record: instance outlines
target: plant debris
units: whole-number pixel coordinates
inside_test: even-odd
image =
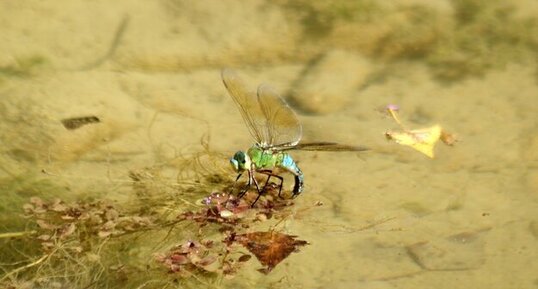
[[[303,240],[297,240],[295,236],[285,234],[273,231],[267,232],[255,232],[236,235],[232,235],[225,240],[230,244],[236,242],[242,245],[255,255],[256,257],[265,268],[259,269],[260,272],[267,274],[278,264],[286,258],[293,252],[297,252],[299,246],[304,246],[308,244],[308,242]]]
[[[228,193],[214,192],[200,201],[205,207],[195,212],[188,211],[177,216],[181,220],[192,220],[204,226],[210,223],[214,223],[234,225],[238,225],[243,220],[245,225],[252,221],[264,221],[272,218],[275,213],[282,212],[287,208],[293,205],[292,201],[284,199],[278,197],[278,190],[275,184],[272,183],[266,186],[265,198],[261,199],[253,209],[251,206],[251,200],[257,196],[257,192],[249,192],[243,198],[239,198],[234,195]]]
[[[159,255],[157,261],[167,267],[170,273],[179,273],[179,275],[184,276],[193,271],[219,272],[227,277],[232,277],[241,265],[251,259],[251,255],[245,254],[235,258],[229,256],[240,254],[231,244],[239,243],[248,249],[265,267],[257,271],[267,274],[278,264],[286,258],[293,252],[298,251],[297,247],[307,245],[306,241],[295,239],[296,237],[274,231],[266,232],[244,232],[256,222],[264,222],[275,217],[284,218],[290,214],[286,209],[294,203],[278,197],[278,187],[272,183],[267,185],[264,197],[253,208],[250,201],[257,197],[257,192],[248,192],[244,198],[239,198],[231,194],[219,192],[214,192],[200,201],[204,205],[200,210],[181,213],[178,217],[179,221],[194,221],[202,228],[210,225],[217,226],[218,230],[228,235],[217,246],[212,242],[212,247],[202,246],[203,242],[198,243],[191,241],[175,246],[167,253]],[[220,264],[210,270],[193,261],[193,255],[196,260],[207,258],[213,259],[217,251],[221,257]],[[223,249],[220,245],[224,245]]]
[[[231,186],[227,185],[223,191],[216,191],[204,197],[198,202],[193,201],[208,189],[204,183],[192,182],[185,183],[180,195],[175,190],[159,190],[157,186],[144,186],[146,174],[137,174],[133,183],[136,199],[127,210],[108,200],[100,200],[67,202],[60,199],[45,200],[34,196],[23,206],[24,216],[28,221],[26,231],[4,234],[4,238],[28,244],[29,252],[20,252],[14,262],[0,266],[6,273],[0,277],[0,287],[12,288],[20,280],[30,280],[30,285],[47,288],[73,285],[78,288],[97,288],[106,287],[108,282],[115,280],[131,287],[136,287],[149,280],[163,286],[172,282],[193,282],[208,285],[214,281],[233,278],[255,256],[264,267],[258,271],[267,274],[278,264],[307,243],[293,236],[278,232],[275,228],[285,219],[297,214],[293,201],[278,196],[279,186],[272,182],[265,185],[261,197],[254,207],[251,201],[258,198],[258,191],[251,189],[241,199],[231,192]],[[156,181],[151,176],[161,176],[158,168],[152,168],[149,182]],[[260,231],[259,226],[267,227],[269,221],[273,229],[269,232]],[[156,271],[166,274],[166,278],[151,278]],[[93,278],[97,275],[108,277],[97,281]],[[139,257],[134,261],[126,261],[134,256]],[[140,250],[148,247],[149,242],[151,250]],[[143,263],[149,258],[153,263]],[[154,190],[160,194],[147,193]]]
[[[69,130],[74,130],[79,128],[85,125],[95,123],[99,123],[100,121],[99,117],[93,116],[86,116],[82,117],[78,117],[63,119],[61,121],[65,128]]]
[[[210,249],[214,246],[212,241],[197,242],[191,241],[186,242],[175,246],[165,254],[156,254],[155,256],[156,260],[168,268],[170,273],[177,273],[184,277],[187,277],[198,271],[209,272],[215,272],[216,268],[212,265],[217,261],[218,255],[210,252]]]
[[[89,203],[80,201],[68,204],[59,199],[46,202],[37,197],[32,197],[29,203],[23,206],[26,218],[31,218],[36,221],[38,238],[46,252],[53,250],[60,240],[62,242],[72,244],[68,247],[79,253],[83,251],[83,246],[82,235],[94,235],[100,238],[105,238],[130,232],[136,231],[153,226],[152,220],[148,217],[120,215],[117,209],[111,202],[105,201],[100,201]]]

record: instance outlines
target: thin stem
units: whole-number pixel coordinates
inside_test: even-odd
[[[37,231],[24,231],[22,232],[12,232],[4,233],[0,234],[0,239],[5,238],[9,238],[22,237],[22,236],[34,234]]]
[[[27,269],[37,265],[43,262],[44,261],[54,253],[50,253],[50,254],[43,255],[43,256],[36,260],[28,264],[21,267],[15,269],[9,272],[3,276],[0,280],[0,282],[4,281],[5,279],[9,278],[13,275],[19,272]]]

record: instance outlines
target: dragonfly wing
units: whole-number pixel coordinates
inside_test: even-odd
[[[250,133],[258,144],[263,146],[267,144],[266,127],[266,119],[257,100],[255,93],[247,90],[245,85],[241,78],[232,69],[223,69],[221,73],[222,80],[228,92],[236,104]]]
[[[281,150],[286,150],[293,149],[297,150],[314,151],[363,151],[370,150],[366,147],[362,146],[357,146],[340,144],[332,142],[313,142],[311,143],[301,143],[295,146],[291,147],[282,147]]]
[[[263,84],[258,87],[257,96],[258,94],[258,101],[266,120],[265,128],[266,130],[266,140],[270,147],[292,147],[298,144],[302,136],[302,127],[298,119],[296,114],[289,106],[270,85]]]

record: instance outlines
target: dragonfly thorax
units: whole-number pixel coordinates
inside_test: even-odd
[[[251,165],[251,161],[250,157],[246,153],[242,151],[239,151],[234,154],[234,156],[230,159],[230,163],[232,167],[235,171],[240,172],[249,169]]]

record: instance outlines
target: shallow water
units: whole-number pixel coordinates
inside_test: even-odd
[[[305,174],[306,191],[295,201],[297,213],[277,228],[311,243],[282,262],[267,276],[255,271],[261,266],[253,258],[232,280],[222,279],[212,287],[371,288],[537,288],[538,228],[538,140],[537,5],[531,1],[518,1],[509,6],[498,1],[392,1],[381,5],[371,1],[335,1],[325,4],[312,4],[307,1],[228,1],[165,1],[154,2],[62,1],[50,2],[0,3],[0,98],[0,139],[3,153],[0,162],[0,233],[24,232],[30,221],[21,217],[23,205],[35,195],[45,199],[85,200],[106,199],[127,208],[140,199],[140,189],[133,185],[132,172],[139,172],[152,181],[143,193],[196,200],[204,196],[183,190],[182,183],[190,181],[192,169],[198,165],[191,156],[209,147],[215,162],[202,162],[201,166],[222,178],[198,185],[206,192],[221,190],[235,180],[235,173],[228,168],[228,157],[251,146],[253,141],[219,78],[221,67],[234,67],[253,91],[259,83],[270,83],[291,103],[303,125],[303,141],[333,141],[370,147],[366,153],[291,152]],[[385,139],[384,133],[399,126],[379,110],[389,104],[398,104],[402,121],[413,130],[438,124],[459,138],[455,146],[436,145],[434,159]],[[18,288],[33,288],[41,283],[52,288],[71,288],[75,282],[54,267],[59,276],[42,276],[36,281],[34,267],[10,273],[14,264],[29,264],[40,256],[38,248],[26,248],[17,254],[19,238],[1,237],[3,279]],[[161,282],[126,281],[138,273],[122,270],[125,281],[114,274],[94,276],[76,285],[82,288],[105,287],[161,288],[181,286],[169,276],[159,277]],[[142,236],[127,254],[115,257],[124,268],[142,268],[155,262],[144,254],[155,248],[152,236]],[[94,115],[100,120],[69,131],[62,125],[61,119]],[[202,277],[189,283],[190,288],[209,287]],[[167,210],[177,215],[181,208],[153,207],[158,215]],[[319,201],[324,205],[303,212]],[[172,197],[159,202],[180,202]]]

